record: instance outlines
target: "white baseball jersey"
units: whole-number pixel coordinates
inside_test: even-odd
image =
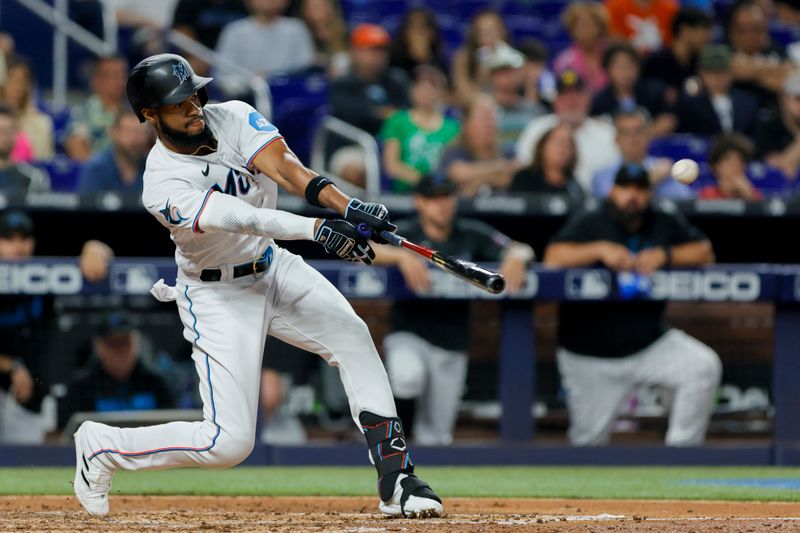
[[[316,219],[276,210],[277,183],[250,167],[258,153],[279,137],[278,130],[249,105],[236,101],[204,107],[204,118],[219,144],[216,152],[203,156],[177,155],[158,142],[149,154],[144,179],[143,202],[148,211],[169,229],[176,246],[176,261],[180,269],[175,288],[157,284],[153,293],[160,299],[177,301],[185,339],[191,343],[203,407],[203,420],[124,429],[87,421],[76,434],[76,492],[92,503],[104,498],[103,485],[117,469],[160,469],[192,466],[221,468],[238,464],[250,454],[255,442],[258,415],[262,356],[267,335],[318,354],[339,370],[354,422],[359,426],[359,414],[366,411],[385,418],[397,417],[390,384],[366,324],[330,282],[298,256],[276,246],[273,259],[263,272],[209,281],[197,280],[200,270],[247,262],[264,253],[271,239],[312,239]],[[107,504],[90,504],[94,512],[107,512]],[[288,164],[289,173],[298,169]]]
[[[248,104],[238,101],[206,105],[203,109],[203,118],[219,143],[215,153],[201,156],[184,155],[171,151],[159,139],[148,155],[143,181],[143,203],[147,210],[169,229],[176,246],[176,262],[180,272],[190,273],[196,276],[201,270],[227,264],[243,263],[261,254],[269,243],[271,237],[228,232],[204,232],[198,222],[213,192],[223,193],[237,198],[257,208],[275,208],[277,196],[277,184],[252,167],[252,161],[261,150],[281,137],[276,127]]]

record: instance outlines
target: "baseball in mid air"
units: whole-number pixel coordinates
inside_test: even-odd
[[[671,176],[675,179],[685,184],[689,184],[696,180],[699,174],[699,166],[694,160],[688,159],[681,159],[674,163],[671,169]]]

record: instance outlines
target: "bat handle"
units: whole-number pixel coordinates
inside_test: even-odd
[[[385,230],[380,232],[380,236],[393,245],[398,246],[402,246],[404,239],[398,235],[394,233]]]

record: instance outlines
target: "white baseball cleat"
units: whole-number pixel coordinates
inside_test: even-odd
[[[391,499],[385,502],[381,501],[379,505],[380,511],[385,515],[391,517],[422,518],[434,518],[443,516],[444,512],[441,501],[428,484],[418,478],[414,475],[400,474],[396,480],[394,492]]]
[[[76,497],[84,509],[91,515],[102,516],[108,514],[109,508],[108,496],[111,486],[113,473],[107,471],[98,464],[88,462],[87,455],[89,448],[84,434],[91,429],[86,426],[91,422],[84,422],[74,434],[76,457],[76,468],[73,486]]]

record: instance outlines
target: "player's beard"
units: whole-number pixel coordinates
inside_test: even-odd
[[[196,134],[190,134],[186,132],[170,128],[165,122],[160,121],[160,129],[165,138],[172,144],[181,148],[192,149],[198,148],[204,145],[210,145],[214,137],[206,121],[204,124],[204,129],[200,132]]]
[[[613,202],[611,202],[611,214],[613,218],[629,230],[635,231],[643,225],[647,212],[647,208],[641,210],[635,207],[631,206],[620,207]]]

